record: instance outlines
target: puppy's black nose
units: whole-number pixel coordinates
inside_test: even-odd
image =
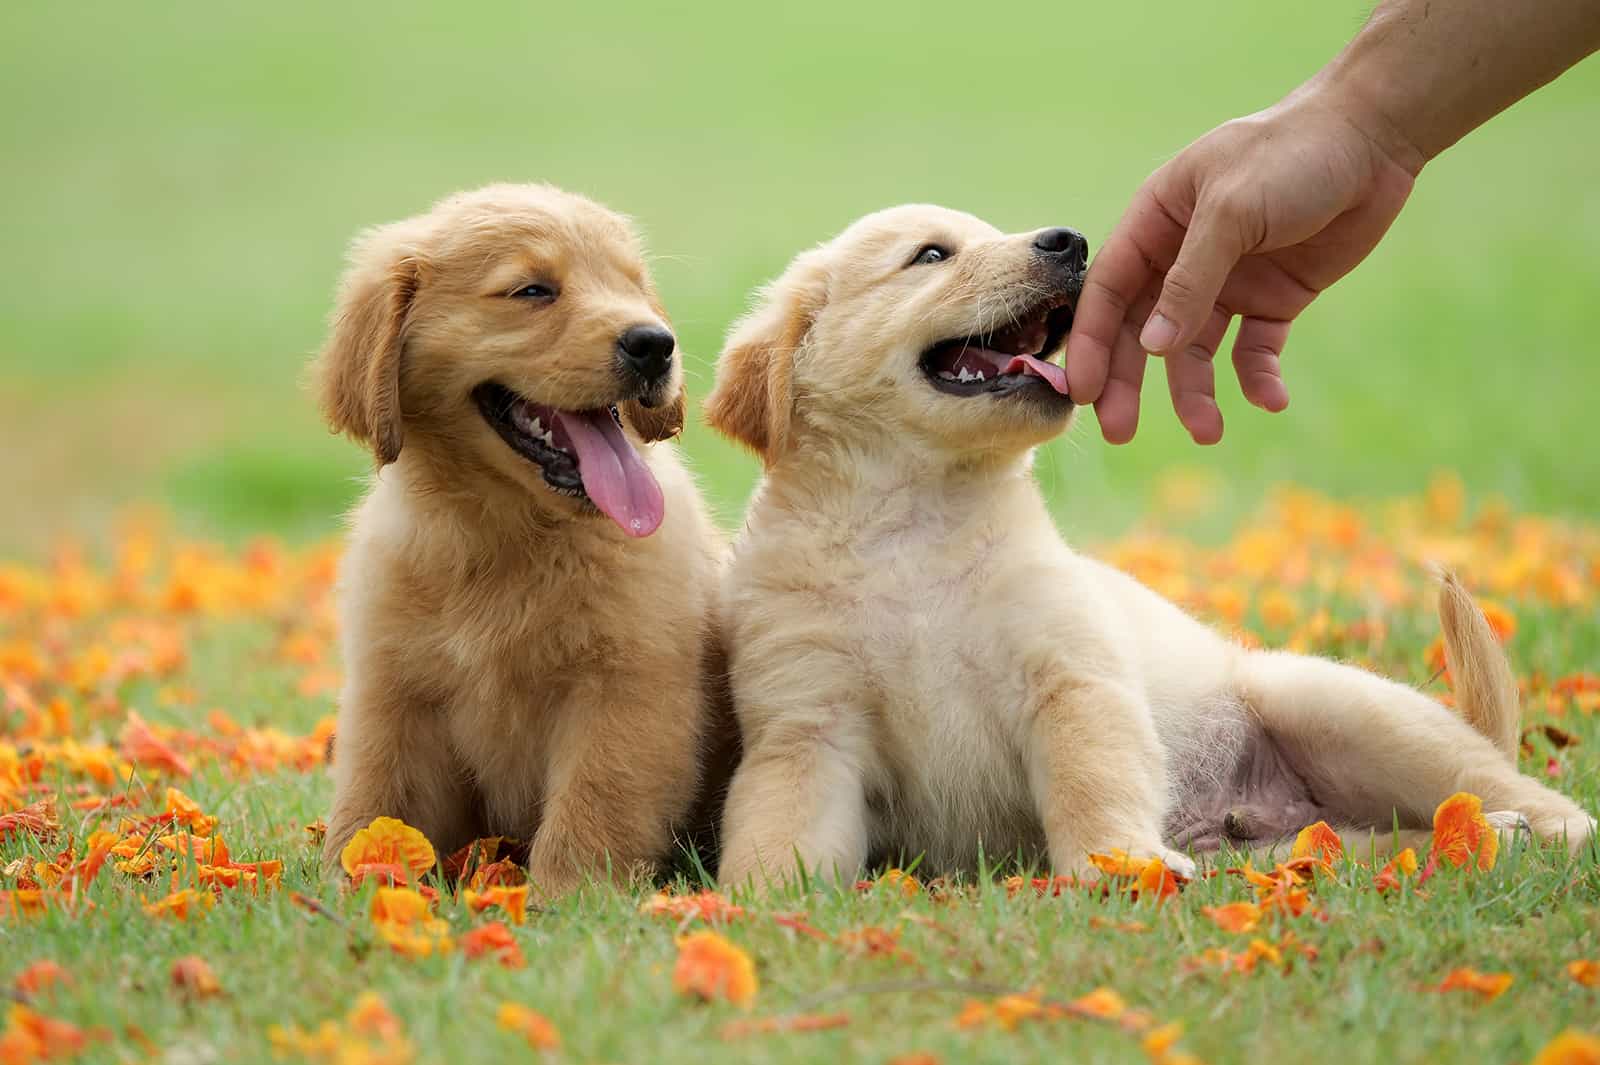
[[[1088,245],[1086,238],[1076,230],[1064,227],[1041,230],[1034,238],[1033,246],[1040,254],[1060,260],[1074,270],[1082,270],[1087,263]]]
[[[647,381],[654,381],[664,376],[670,370],[675,343],[674,335],[659,325],[633,325],[619,336],[618,347],[624,363],[629,369]]]

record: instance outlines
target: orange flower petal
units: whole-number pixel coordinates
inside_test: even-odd
[[[81,1052],[89,1042],[86,1033],[72,1024],[44,1016],[20,1004],[13,1004],[8,1011],[6,1029],[0,1036],[0,1060],[7,1063],[41,1061],[70,1058]]]
[[[70,986],[73,977],[61,966],[52,960],[42,959],[32,963],[20,972],[13,981],[13,987],[19,994],[31,997],[37,995],[58,985]]]
[[[1160,859],[1149,859],[1137,878],[1135,888],[1141,899],[1151,898],[1162,901],[1179,893],[1181,881]]]
[[[186,920],[192,911],[208,909],[215,905],[215,896],[209,891],[202,891],[190,888],[174,892],[152,903],[144,903],[143,908],[148,915],[155,917],[171,917],[178,920]]]
[[[530,1007],[507,1001],[500,1004],[496,1013],[496,1021],[500,1028],[519,1034],[534,1048],[540,1050],[557,1050],[561,1044],[559,1032],[547,1018]]]
[[[1436,810],[1433,823],[1433,841],[1427,867],[1421,879],[1426,880],[1440,861],[1457,868],[1468,866],[1476,857],[1476,868],[1484,872],[1493,868],[1498,852],[1498,836],[1483,816],[1481,799],[1469,793],[1457,793],[1444,801]]]
[[[1340,836],[1324,821],[1319,821],[1303,829],[1297,836],[1291,854],[1291,858],[1313,857],[1325,865],[1331,866],[1343,853],[1343,845]]]
[[[403,1036],[403,1027],[398,1017],[391,1011],[378,993],[368,990],[359,994],[345,1021],[351,1030],[360,1035],[389,1040],[397,1040]]]
[[[12,812],[0,816],[0,842],[25,831],[41,842],[53,841],[59,826],[54,799],[42,799]]]
[[[1568,1029],[1552,1039],[1532,1060],[1531,1065],[1600,1065],[1600,1036],[1572,1029]]]
[[[807,915],[803,913],[775,913],[771,916],[775,923],[799,934],[821,941],[826,941],[832,939],[827,933],[807,923]]]
[[[197,863],[209,865],[224,865],[230,860],[229,850],[221,836],[214,835],[207,837],[186,833],[162,835],[156,840],[157,845],[180,855],[192,855]]]
[[[843,932],[837,938],[837,942],[849,952],[858,956],[887,958],[910,963],[916,962],[914,956],[900,945],[900,930],[888,930],[878,926],[866,926],[861,928]]]
[[[465,904],[476,914],[494,906],[502,910],[514,925],[524,923],[530,886],[525,884],[516,887],[496,886],[486,888],[480,892],[469,889],[464,890],[462,896]]]
[[[1132,857],[1125,851],[1117,847],[1108,854],[1091,853],[1088,857],[1090,863],[1106,874],[1121,878],[1137,878],[1144,872],[1149,860]]]
[[[508,927],[499,921],[486,924],[468,932],[461,937],[460,944],[467,958],[475,958],[492,952],[505,968],[519,969],[526,967],[526,961],[519,945]]]
[[[1483,973],[1469,967],[1462,967],[1451,971],[1435,989],[1440,992],[1455,991],[1469,991],[1477,993],[1486,1001],[1492,1000],[1505,992],[1514,981],[1511,973]]]
[[[166,791],[166,809],[174,823],[184,825],[194,836],[208,836],[217,825],[217,818],[204,814],[198,804],[178,789],[169,786]]]
[[[1202,912],[1219,927],[1229,932],[1242,933],[1253,931],[1259,923],[1262,916],[1262,908],[1256,904],[1242,901],[1215,907],[1202,907]]]
[[[1415,875],[1418,869],[1418,861],[1415,851],[1407,846],[1386,863],[1374,879],[1374,885],[1380,893],[1399,889],[1401,877]]]
[[[140,768],[169,772],[185,778],[193,774],[188,762],[167,743],[158,737],[154,729],[137,712],[129,711],[120,737],[123,756]]]
[[[1584,959],[1570,962],[1565,966],[1565,972],[1573,980],[1583,986],[1593,988],[1600,987],[1600,961]]]
[[[430,900],[420,892],[407,887],[380,887],[374,893],[369,914],[371,921],[407,924],[417,923],[432,918],[432,909]]]
[[[698,996],[707,1000],[723,999],[739,1006],[749,1007],[759,989],[753,961],[744,951],[715,932],[698,931],[677,939],[678,956],[673,973],[673,985],[679,993]]]
[[[187,997],[194,999],[212,997],[221,994],[221,985],[210,965],[197,955],[189,955],[175,959],[170,972],[170,980],[172,987]]]
[[[347,874],[354,875],[359,865],[399,865],[419,877],[431,870],[437,862],[434,849],[423,833],[393,817],[378,817],[367,827],[357,831],[341,852],[341,864]]]
[[[666,917],[679,921],[699,920],[708,924],[727,924],[746,915],[744,908],[729,903],[725,897],[716,892],[704,891],[691,895],[675,895],[662,890],[640,905],[639,912],[647,916]]]
[[[1109,988],[1101,987],[1068,1003],[1070,1011],[1081,1015],[1103,1020],[1115,1020],[1123,1015],[1127,1009],[1126,1003],[1117,992]]]

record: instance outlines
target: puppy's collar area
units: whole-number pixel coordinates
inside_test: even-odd
[[[1013,392],[1035,377],[1061,397],[1070,397],[1064,367],[1050,361],[1060,350],[1073,322],[1073,300],[1068,296],[1045,302],[1022,315],[1015,323],[1004,328],[947,340],[933,346],[922,356],[921,366],[930,383],[941,392],[962,397]]]
[[[641,537],[654,533],[664,518],[664,498],[657,480],[623,431],[616,406],[574,411],[535,403],[493,381],[474,389],[474,398],[483,417],[513,451],[538,468],[547,486],[556,493],[588,503],[614,521],[628,536]]]

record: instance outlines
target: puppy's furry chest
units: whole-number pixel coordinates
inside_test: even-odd
[[[992,857],[1037,850],[1040,841],[1025,765],[1028,694],[1025,673],[989,600],[999,542],[981,537],[963,541],[925,544],[921,549],[865,554],[853,627],[871,690],[879,694],[873,709],[875,771],[868,780],[874,849],[891,856],[921,854],[933,870],[972,869],[980,846]]]
[[[535,826],[544,790],[560,769],[552,760],[575,745],[564,741],[581,729],[584,711],[604,698],[599,690],[606,676],[627,654],[627,641],[618,636],[616,618],[629,616],[617,603],[627,599],[580,580],[551,582],[547,571],[543,581],[501,572],[455,583],[446,588],[414,587],[405,608],[414,614],[405,646],[393,649],[407,683],[444,717],[445,734],[461,771],[485,800],[491,827],[498,832],[529,834]]]

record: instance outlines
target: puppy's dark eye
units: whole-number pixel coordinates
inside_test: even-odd
[[[919,250],[908,265],[921,265],[935,263],[948,259],[953,254],[948,249],[936,244],[929,244]]]
[[[509,294],[512,298],[546,302],[554,301],[558,294],[557,289],[551,285],[539,283],[531,283]]]

